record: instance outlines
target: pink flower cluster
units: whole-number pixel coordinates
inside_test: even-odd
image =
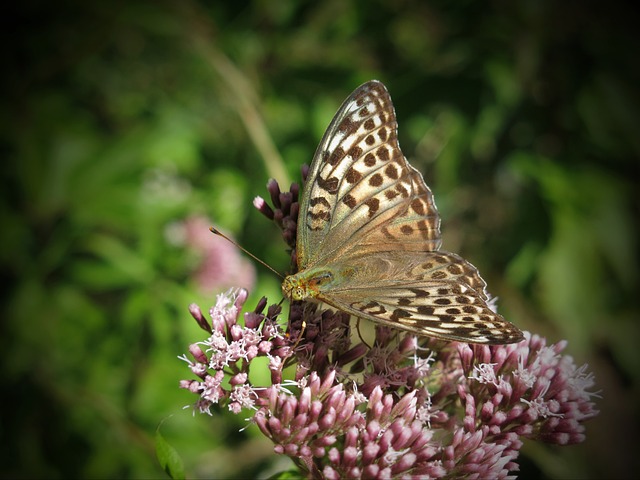
[[[585,439],[583,422],[598,414],[590,400],[596,394],[590,391],[595,385],[593,374],[586,372],[587,365],[577,368],[571,356],[561,355],[568,342],[564,341],[547,347],[545,338],[525,332],[525,341],[515,344],[491,348],[486,346],[458,344],[458,353],[463,371],[470,381],[458,384],[458,395],[465,400],[469,412],[479,413],[479,418],[491,427],[486,431],[493,435],[512,431],[519,436],[561,445],[580,443]],[[469,417],[468,424],[474,420]]]
[[[248,292],[240,288],[219,296],[207,319],[198,307],[192,304],[189,311],[209,337],[189,348],[192,359],[183,356],[197,380],[182,380],[180,386],[198,395],[194,410],[210,414],[214,408],[225,407],[235,413],[253,411],[251,420],[274,444],[274,453],[289,456],[304,474],[314,478],[511,478],[518,469],[517,458],[524,438],[561,445],[584,441],[585,421],[597,415],[593,401],[594,378],[585,365],[578,368],[571,357],[562,354],[567,342],[548,345],[544,338],[526,332],[522,343],[499,346],[479,346],[421,338],[379,325],[372,346],[355,340],[349,315],[329,310],[319,311],[315,304],[292,302],[285,329],[278,321],[280,306],[268,306],[265,297],[238,322]],[[294,261],[298,186],[282,193],[275,181],[267,185],[274,208],[258,197],[253,204],[281,227]],[[256,385],[250,381],[249,370],[257,357],[268,357],[270,384]],[[283,371],[290,366],[296,366],[291,379]]]
[[[200,380],[182,380],[179,386],[197,394],[201,397],[194,407],[202,413],[210,413],[211,405],[218,404],[228,405],[229,410],[239,414],[243,408],[257,409],[256,404],[260,404],[259,399],[264,396],[264,389],[256,389],[248,383],[248,376],[251,363],[256,357],[268,357],[271,371],[271,379],[274,385],[280,384],[285,361],[291,354],[291,349],[275,320],[280,311],[279,306],[271,306],[266,314],[262,313],[266,306],[266,298],[261,300],[255,310],[244,314],[244,326],[240,325],[237,320],[247,296],[247,290],[239,289],[218,295],[217,304],[210,309],[211,324],[207,321],[197,305],[190,305],[190,312],[201,327],[211,335],[205,341],[190,346],[189,350],[194,362],[185,356],[180,357],[187,362],[191,370]],[[228,388],[223,385],[223,380],[228,380]]]
[[[415,392],[409,393],[396,402],[392,394],[384,395],[381,387],[375,387],[368,399],[355,391],[349,392],[337,380],[334,370],[321,379],[315,372],[310,374],[307,384],[298,396],[288,395],[272,387],[268,410],[269,416],[261,412],[256,415],[255,420],[261,431],[275,443],[275,452],[293,457],[301,468],[312,476],[329,479],[352,478],[389,478],[406,474],[434,477],[441,477],[446,472],[437,458],[439,450],[431,441],[432,431],[424,428],[423,423],[416,419],[417,401]]]
[[[252,420],[273,443],[275,453],[290,456],[305,474],[319,478],[463,477],[476,478],[506,478],[519,469],[516,460],[524,438],[564,445],[584,440],[584,421],[597,415],[592,399],[593,376],[583,367],[577,368],[570,356],[561,355],[565,342],[547,346],[543,338],[526,333],[523,343],[501,346],[482,346],[426,340],[421,345],[416,337],[385,328],[378,328],[374,345],[368,349],[361,343],[351,346],[349,325],[343,314],[321,313],[294,303],[289,332],[284,333],[276,321],[279,308],[272,305],[265,315],[266,300],[261,300],[257,308],[244,314],[244,327],[237,322],[247,292],[238,289],[219,296],[207,322],[199,308],[191,306],[191,314],[210,335],[204,342],[190,346],[192,361],[184,357],[198,380],[182,380],[181,386],[200,396],[194,408],[209,415],[214,405],[226,406],[234,413],[253,410]],[[248,374],[253,358],[268,356],[272,382],[268,385],[252,385]],[[282,370],[291,363],[297,366],[295,378],[285,380]],[[296,329],[299,314],[306,318],[304,332]]]

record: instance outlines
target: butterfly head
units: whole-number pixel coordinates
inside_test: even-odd
[[[333,282],[334,276],[330,270],[322,269],[317,270],[313,269],[311,270],[305,270],[294,275],[287,276],[282,283],[282,290],[284,295],[291,300],[307,300],[315,298],[321,293],[321,288]]]

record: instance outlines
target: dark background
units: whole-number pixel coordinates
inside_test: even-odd
[[[442,216],[445,249],[459,252],[479,267],[507,319],[552,341],[569,340],[568,353],[594,370],[602,398],[596,401],[602,415],[587,424],[587,442],[562,449],[527,443],[521,457],[521,478],[624,478],[638,473],[638,348],[637,175],[640,144],[638,16],[632,3],[537,0],[478,2],[437,0],[196,2],[192,1],[67,2],[18,2],[2,12],[1,198],[0,202],[2,306],[0,333],[2,402],[0,474],[1,478],[156,478],[164,475],[155,459],[153,436],[157,426],[185,459],[188,477],[263,477],[289,466],[253,426],[240,433],[246,415],[195,416],[181,408],[196,398],[176,387],[179,379],[192,377],[177,356],[202,337],[186,309],[191,301],[207,309],[239,270],[228,255],[210,274],[221,285],[201,284],[198,274],[204,253],[184,238],[184,219],[206,217],[234,235],[240,243],[283,272],[288,258],[276,228],[254,211],[251,202],[273,175],[285,189],[312,155],[337,106],[356,86],[372,78],[384,81],[395,102],[403,151],[432,187]],[[278,279],[261,267],[248,307],[264,294],[274,303],[280,300]]]

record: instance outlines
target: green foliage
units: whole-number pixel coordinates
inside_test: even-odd
[[[155,436],[156,444],[156,453],[159,463],[170,478],[175,479],[185,479],[185,471],[183,462],[175,448],[166,441],[158,429]]]
[[[273,175],[285,186],[310,159],[338,104],[359,84],[374,77],[386,82],[397,108],[403,150],[434,190],[443,219],[446,249],[460,252],[480,267],[507,318],[525,329],[570,342],[569,350],[595,369],[603,389],[602,415],[588,427],[586,444],[551,456],[532,450],[521,477],[561,477],[572,471],[620,477],[637,470],[636,433],[638,392],[637,228],[638,196],[634,193],[640,148],[639,67],[633,48],[637,26],[633,10],[553,2],[330,1],[320,2],[78,2],[71,0],[53,3],[21,2],[6,14],[4,107],[0,112],[0,227],[0,260],[3,284],[0,341],[4,407],[1,419],[3,476],[54,478],[160,477],[168,467],[173,477],[245,477],[274,472],[272,448],[255,429],[225,412],[194,418],[182,407],[195,399],[176,385],[190,373],[176,357],[201,335],[187,311],[188,303],[213,304],[217,291],[200,292],[194,276],[201,259],[174,237],[175,224],[202,214],[234,234],[243,245],[283,272],[289,260],[276,231],[250,206],[254,195],[265,195],[264,183]],[[166,459],[173,455],[165,441],[159,465],[154,454],[154,433],[161,419],[172,415],[162,430],[186,463],[186,475]],[[277,280],[264,272],[251,294],[279,301]]]
[[[269,480],[299,480],[303,478],[301,475],[299,470],[290,470],[286,471],[283,471],[274,475],[270,477],[269,476]]]

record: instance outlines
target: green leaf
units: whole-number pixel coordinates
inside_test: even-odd
[[[301,474],[299,470],[290,469],[292,470],[289,470],[277,473],[267,479],[269,480],[299,480],[305,478]]]
[[[182,459],[174,447],[167,442],[161,434],[159,428],[156,431],[155,439],[156,449],[156,455],[159,462],[164,471],[173,479],[184,479],[185,477],[184,465]]]

